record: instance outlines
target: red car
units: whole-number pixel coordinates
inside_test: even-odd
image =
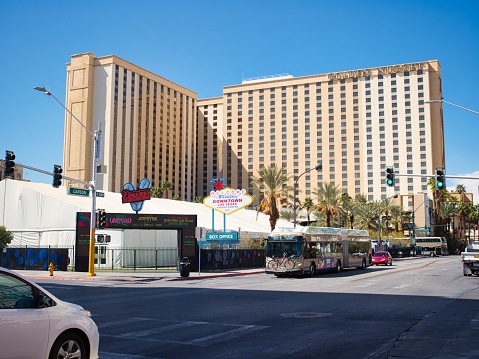
[[[390,253],[386,251],[379,251],[375,253],[374,253],[372,257],[372,265],[378,265],[382,264],[387,265],[392,265],[392,257]]]

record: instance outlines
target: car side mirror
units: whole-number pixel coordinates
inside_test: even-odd
[[[37,297],[37,304],[38,308],[46,308],[51,306],[50,302],[50,298],[46,296],[42,293],[39,293]]]

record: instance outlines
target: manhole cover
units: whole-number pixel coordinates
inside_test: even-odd
[[[280,314],[284,317],[291,318],[320,318],[330,316],[332,315],[328,313],[324,313],[304,312],[300,312],[298,313],[288,313]]]

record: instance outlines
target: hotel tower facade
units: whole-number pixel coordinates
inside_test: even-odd
[[[429,193],[426,175],[432,175],[436,167],[445,167],[443,120],[441,107],[424,104],[425,100],[442,98],[440,65],[436,60],[298,77],[284,75],[242,80],[241,84],[224,86],[222,96],[198,100],[196,93],[117,57],[109,56],[97,58],[91,53],[72,56],[67,68],[67,106],[88,128],[95,129],[100,125],[102,140],[98,189],[119,192],[126,181],[137,185],[145,176],[157,187],[166,179],[173,185],[169,198],[175,194],[188,201],[209,195],[212,178],[225,178],[229,187],[251,189],[250,180],[259,168],[274,165],[282,168],[292,176],[299,176],[297,197],[301,202],[307,197],[315,198],[315,190],[321,182],[332,182],[353,197],[357,194],[365,194],[370,201],[390,197],[400,192],[405,207],[411,206],[416,193]],[[89,182],[91,175],[92,139],[67,113],[65,124],[64,170],[66,175]],[[385,168],[393,165],[397,175],[394,187],[386,186]],[[322,163],[322,171],[313,170],[317,163]]]

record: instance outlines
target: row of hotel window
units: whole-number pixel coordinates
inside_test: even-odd
[[[411,106],[411,101],[408,100],[411,98],[410,94],[405,94],[404,98],[405,98],[404,106],[409,107]],[[385,101],[383,96],[379,96],[377,99],[379,103],[379,108],[384,108],[384,104],[380,103]],[[311,107],[307,102],[311,101],[309,97],[304,97],[304,103],[305,101],[304,108],[307,109]],[[203,109],[203,115],[206,116],[208,115],[207,105]],[[391,95],[391,101],[397,101],[397,95]],[[371,97],[366,97],[365,100],[366,103],[371,103],[372,101]],[[399,103],[395,102],[391,102],[391,107],[397,107]],[[359,104],[359,99],[354,98],[352,104]],[[346,100],[341,100],[340,105],[345,106],[347,105]],[[425,93],[421,92],[417,94],[419,98],[423,98]],[[328,105],[330,107],[334,107],[334,102],[329,100]],[[282,100],[280,105],[287,105],[287,100]],[[270,101],[270,106],[276,106],[276,101]],[[264,107],[264,102],[259,102],[257,107]],[[317,102],[315,107],[322,107],[322,102]],[[254,103],[249,103],[247,108],[254,108]],[[321,101],[321,96],[316,96],[316,101]],[[232,106],[230,105],[226,107],[228,111],[232,110]],[[285,106],[281,106],[282,111],[286,111],[287,107]],[[332,94],[328,96],[328,100],[334,99]],[[298,103],[298,99],[294,98],[292,103]],[[298,109],[298,105],[293,105],[293,110]],[[238,109],[242,109],[242,104],[238,104]],[[270,108],[270,112],[275,112],[275,108]],[[346,108],[342,108],[341,111],[345,113]],[[366,91],[366,95],[370,95],[370,91]],[[354,111],[358,111],[358,107],[354,107]],[[217,110],[213,110],[213,114],[217,114]],[[423,104],[422,100],[420,100],[419,105]],[[422,91],[422,86],[420,88]]]
[[[259,96],[259,102],[253,100],[253,97],[248,97],[248,108],[254,107],[255,103],[259,107],[265,107],[264,96]],[[411,89],[409,85],[404,88],[404,98],[409,100]],[[232,99],[227,99],[227,110],[231,110],[232,108],[231,104],[233,103]],[[238,98],[237,101],[239,110],[242,107],[242,98]],[[298,103],[300,99],[296,97],[292,97],[292,103]],[[308,96],[303,98],[302,97],[303,102],[310,102],[310,97]],[[384,95],[384,89],[378,89],[378,95]],[[366,90],[364,96],[371,96],[371,90]],[[316,101],[322,101],[322,95],[316,95]],[[418,91],[424,91],[424,86],[422,85],[418,85]],[[272,106],[276,105],[276,100],[270,100],[270,105]],[[397,93],[397,88],[391,88],[391,93]],[[359,97],[359,92],[353,92],[353,97]],[[397,95],[391,95],[391,100],[397,100]],[[287,104],[288,100],[286,99],[281,100],[281,104]],[[340,98],[346,98],[346,93],[341,93]],[[334,99],[334,94],[328,95],[328,99]],[[379,96],[378,99],[380,101],[384,101],[384,96]],[[207,106],[204,106],[206,116],[208,114],[207,110]],[[423,93],[418,93],[418,97],[423,97]],[[287,93],[282,93],[282,97],[287,97]],[[275,94],[271,94],[270,99],[275,98]],[[366,102],[370,102],[372,98],[366,98]],[[353,99],[353,103],[358,103],[358,99]],[[343,100],[341,103],[345,105],[347,100]],[[297,96],[297,92],[293,92],[293,96]],[[328,104],[332,107],[332,101]]]
[[[252,102],[252,97],[248,104],[248,108],[252,108],[257,107],[261,108],[265,106],[264,101],[256,102]],[[321,107],[322,105],[322,96],[316,96],[316,107]],[[305,97],[302,99],[305,104],[305,108],[309,108],[310,97]],[[227,110],[232,110],[231,99],[227,99]],[[242,109],[243,107],[242,101],[238,101],[237,109]],[[397,101],[398,97],[397,95],[391,95],[391,101]],[[408,100],[412,96],[408,93],[404,94],[404,99]],[[365,102],[368,103],[372,101],[372,97],[365,97]],[[380,96],[376,99],[381,102],[385,101],[384,96]],[[353,98],[352,104],[359,104],[359,99]],[[293,98],[291,103],[298,103],[300,102],[298,98]],[[424,97],[424,92],[418,92],[418,98]],[[276,106],[276,101],[270,100],[270,106]],[[285,105],[289,102],[285,99],[281,101],[281,105]],[[334,102],[331,101],[327,103],[330,107],[334,106]],[[392,88],[391,90],[392,94],[397,92],[397,88]],[[328,96],[328,100],[333,100],[334,96],[332,94]],[[353,92],[353,97],[359,97],[358,92]],[[340,104],[345,105],[347,104],[346,100],[341,100]],[[406,101],[404,106],[411,106],[410,101]],[[380,89],[377,94],[383,95],[385,93]],[[371,96],[371,91],[366,91],[366,96]],[[340,98],[346,98],[346,93],[341,94]],[[418,87],[418,90],[424,90],[422,85]],[[204,115],[208,115],[208,111],[204,109]],[[404,91],[408,91],[411,89],[407,86]],[[287,107],[283,106],[282,108],[284,112]],[[274,108],[269,109],[274,113]],[[422,104],[420,100],[420,104]]]
[[[259,136],[258,138],[252,137],[248,137],[247,141],[259,143],[259,147],[264,147],[265,136]],[[317,137],[316,142],[321,144],[323,141],[323,135],[322,131],[318,131],[316,134]],[[236,143],[242,143],[244,138],[236,136],[242,135],[241,131],[240,133],[235,133]],[[292,133],[292,139],[300,137],[298,132]],[[228,133],[227,139],[228,143],[232,143],[231,133]],[[340,138],[342,142],[347,142],[351,140],[344,136]],[[304,137],[307,138],[313,137],[310,132],[304,133]],[[334,130],[330,130],[326,136],[334,136]],[[329,143],[334,143],[336,138],[330,137],[328,140]],[[382,139],[386,138],[384,133],[380,133],[378,138]],[[393,138],[398,138],[399,134],[395,131],[392,135]],[[280,139],[286,139],[288,138],[287,134],[282,134]],[[411,137],[413,132],[406,132],[406,137]],[[412,144],[412,140],[407,139],[405,144]],[[270,140],[274,140],[276,139],[275,135],[270,135]],[[354,136],[354,141],[358,141],[360,140],[359,136]],[[372,130],[369,126],[366,130],[366,132],[372,132]],[[275,142],[271,142],[270,145],[271,147],[275,147]],[[341,135],[346,134],[345,130],[341,130]],[[420,131],[420,134],[425,135],[425,131]],[[381,132],[385,132],[385,129],[383,125]],[[290,132],[286,130],[282,132]],[[419,127],[424,128],[424,125]],[[356,133],[360,131],[355,131]],[[421,139],[422,144],[423,139]]]
[[[407,78],[410,75],[408,71],[403,74],[403,84],[409,84],[411,79]],[[366,88],[371,88],[371,78],[372,77],[368,76],[364,78]],[[391,74],[391,79],[390,85],[393,86],[397,85],[397,81],[392,79],[396,79],[396,74]],[[292,87],[293,90],[299,88],[299,85],[294,85],[292,86],[282,86],[280,91],[286,91],[288,87]],[[358,82],[358,78],[354,78],[350,81],[347,81],[353,83],[353,89],[358,89],[358,84],[354,84]],[[382,87],[385,83],[382,81],[377,82],[378,87]],[[304,84],[303,87],[308,89],[310,86],[314,86],[314,84]],[[423,77],[417,77],[417,82],[424,82]],[[321,82],[316,82],[317,90],[320,90]],[[280,88],[271,87],[269,90],[271,92],[275,92],[275,90]],[[339,86],[341,91],[345,91],[347,86]],[[334,87],[329,87],[327,92],[334,92]],[[383,80],[384,76],[380,75],[376,77],[378,80]],[[422,75],[424,71],[418,70],[416,75]],[[346,80],[344,79],[339,82],[341,85],[346,84]],[[238,91],[236,94],[240,97],[243,93],[243,91]],[[334,81],[330,80],[327,85],[334,85]],[[248,94],[253,94],[255,90],[248,90]],[[260,93],[264,93],[265,89],[259,89],[258,92]],[[233,93],[227,93],[226,96],[231,98]],[[309,90],[305,90],[309,92]]]
[[[297,130],[306,131],[311,131],[311,125],[307,125],[299,126],[295,125],[291,127],[282,127],[282,132],[299,131]],[[256,128],[251,124],[248,125],[248,135],[253,135],[255,131],[260,134],[264,134],[264,123],[260,123],[258,127]],[[380,118],[379,123],[379,131],[381,132],[386,130],[384,125],[386,120]],[[275,123],[271,122],[270,127],[266,129],[268,133],[276,133]],[[367,120],[366,123],[366,132],[372,132],[372,120]],[[346,134],[346,129],[347,125],[346,122],[341,122],[341,134]],[[242,125],[238,125],[235,129],[240,131],[236,133],[237,137],[242,135]],[[395,124],[390,125],[392,131],[399,130],[399,125]],[[412,123],[405,123],[405,129],[412,129]],[[335,129],[335,123],[333,122],[327,126],[331,129]],[[425,128],[425,122],[419,123],[419,128]],[[322,129],[322,124],[317,124],[315,129]],[[359,133],[359,127],[354,127],[354,133]],[[229,125],[227,127],[227,131],[233,130],[233,126]],[[355,121],[353,126],[359,126],[359,121]],[[334,130],[330,130],[328,135],[334,135]],[[322,136],[322,131],[317,132],[317,136]],[[282,126],[286,125],[283,120]],[[397,117],[395,122],[394,120],[393,123],[397,123]],[[305,136],[310,137],[309,134]]]
[[[403,114],[413,114],[412,110],[409,108],[405,108]],[[390,115],[395,116],[399,114],[398,110],[391,110]],[[232,113],[228,111],[227,116],[227,121],[231,121]],[[311,112],[308,110],[304,112],[304,116],[308,117],[311,116]],[[378,116],[383,117],[385,116],[385,111],[378,111]],[[281,118],[288,118],[289,115],[285,112],[281,113]],[[299,112],[293,112],[292,115],[293,118],[299,117]],[[316,110],[316,115],[323,115],[322,110]],[[254,115],[254,110],[248,110],[248,115]],[[372,117],[372,112],[366,112],[366,117]],[[359,113],[354,113],[352,118],[359,118]],[[418,108],[419,113],[424,113],[424,108]],[[329,109],[328,114],[334,114],[334,109]],[[271,114],[269,119],[276,119],[275,114]],[[331,121],[335,120],[335,116],[329,116],[329,120]],[[259,121],[264,120],[264,116],[260,114]],[[265,113],[263,109],[259,109],[259,113],[261,114]],[[238,111],[237,115],[242,117],[242,111]],[[341,115],[341,119],[346,119],[346,115]],[[359,108],[355,106],[354,111],[359,111]],[[347,112],[345,108],[340,110],[342,112]],[[238,118],[238,122],[242,122],[242,118]],[[253,116],[248,118],[253,122]],[[318,122],[320,121],[321,117],[318,117]]]

